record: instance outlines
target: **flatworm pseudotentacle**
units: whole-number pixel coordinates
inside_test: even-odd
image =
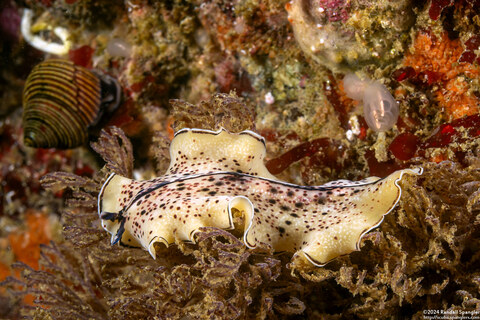
[[[146,248],[155,259],[154,243],[163,243],[167,246],[174,242],[175,234],[185,241],[194,241],[194,234],[201,227],[233,228],[232,208],[243,212],[245,224],[243,241],[251,249],[261,242],[268,243],[277,251],[287,251],[302,255],[314,265],[320,266],[337,257],[358,250],[358,244],[364,234],[381,223],[385,214],[392,210],[401,196],[401,190],[398,184],[404,174],[421,175],[422,168],[400,170],[383,179],[372,177],[356,182],[345,180],[333,181],[321,186],[301,186],[277,180],[264,166],[265,146],[264,139],[254,132],[246,131],[236,134],[229,133],[224,130],[214,131],[195,129],[183,129],[176,134],[170,146],[171,164],[164,176],[146,181],[136,181],[113,174],[105,182],[99,195],[98,207],[103,227],[112,234],[112,243]]]

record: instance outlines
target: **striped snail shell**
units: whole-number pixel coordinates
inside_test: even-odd
[[[56,59],[49,59],[35,66],[26,81],[23,97],[23,113],[24,143],[28,146],[38,148],[56,148],[63,149],[77,147],[87,142],[90,127],[94,126],[98,121],[104,110],[111,111],[117,106],[120,100],[120,89],[117,82],[108,76],[97,74],[68,60]]]

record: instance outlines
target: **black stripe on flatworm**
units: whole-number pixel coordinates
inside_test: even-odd
[[[125,219],[120,219],[120,224],[119,229],[118,229],[116,234],[113,240],[112,245],[114,245],[119,242],[123,235],[125,231],[124,225],[125,223]]]
[[[119,213],[113,212],[102,212],[100,216],[101,219],[104,220],[114,221],[119,219]]]

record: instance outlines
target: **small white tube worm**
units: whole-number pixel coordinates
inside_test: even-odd
[[[70,35],[67,29],[60,27],[56,27],[52,28],[52,32],[63,42],[61,43],[51,42],[44,39],[37,35],[34,35],[31,30],[32,26],[33,11],[29,9],[24,9],[22,18],[21,23],[21,32],[24,38],[30,45],[39,50],[49,53],[59,55],[63,55],[67,54],[71,46],[71,43],[69,39]]]

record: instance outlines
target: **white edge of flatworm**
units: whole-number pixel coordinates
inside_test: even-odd
[[[103,199],[103,194],[107,185],[108,185],[110,181],[116,174],[117,173],[111,173],[106,180],[102,186],[102,187],[98,195],[97,206],[98,214],[100,218],[101,216],[102,208],[101,203],[102,197]],[[108,231],[103,223],[103,220],[102,222],[102,227],[107,231]]]
[[[158,242],[163,243],[167,248],[169,247],[169,243],[167,242],[165,238],[157,236],[156,236],[151,239],[149,244],[148,247],[148,251],[154,260],[156,260],[156,251],[153,251],[154,247],[153,245]],[[155,240],[157,241],[154,241]]]
[[[361,241],[365,234],[378,227],[383,221],[386,215],[390,213],[394,209],[398,203],[401,197],[402,189],[398,183],[402,180],[404,174],[409,172],[416,175],[423,175],[423,169],[424,168],[420,167],[412,169],[403,169],[401,174],[399,178],[394,181],[395,186],[398,188],[399,192],[397,198],[394,203],[388,211],[384,213],[378,223],[366,230],[362,232],[356,244],[355,250],[358,251],[360,250],[359,247]],[[300,251],[307,260],[315,266],[322,267],[332,260],[330,260],[320,264],[312,259],[306,252]],[[370,184],[375,184],[380,180],[378,180]],[[294,256],[298,254],[298,252],[294,254]]]
[[[235,228],[233,221],[232,206],[233,201],[239,198],[246,199],[249,204],[253,214],[253,205],[250,200],[246,197],[242,196],[234,196],[228,203],[227,209],[229,220],[229,226],[224,230],[231,230]],[[169,243],[165,238],[157,236],[155,236],[155,237],[151,239],[149,244],[148,247],[148,251],[153,258],[154,259],[156,259],[156,252],[153,252],[153,244],[157,242],[161,242],[162,243],[167,247],[174,243]],[[198,231],[199,233],[199,229],[194,229],[196,230],[192,230],[189,236],[191,240],[186,240],[183,242],[187,242],[196,243],[194,236]],[[248,245],[246,246],[250,248]],[[251,226],[251,221],[250,224]]]
[[[231,206],[233,201],[238,198],[244,198],[248,200],[251,205],[251,202],[246,197],[242,196],[236,196],[229,200],[227,207],[227,211],[229,220],[229,227],[228,227],[223,230],[231,230],[235,228],[233,221],[233,215],[231,211]],[[195,234],[200,231],[198,230],[200,229],[196,229],[191,231],[189,236],[191,240],[187,240],[183,242],[190,242],[195,244],[196,242],[194,238]]]
[[[205,129],[188,128],[184,128],[178,131],[174,134],[174,138],[175,137],[180,134],[188,132],[199,133],[204,133],[208,134],[217,135],[221,133],[222,132],[226,132],[232,134],[238,135],[247,134],[260,141],[265,145],[265,141],[264,137],[255,132],[250,130],[246,130],[236,133],[232,133],[222,127],[216,131]]]
[[[252,215],[251,213],[251,216],[250,221],[246,222],[247,224],[248,222],[248,226],[244,232],[243,238],[244,244],[245,244],[247,248],[251,249],[255,248],[255,245],[251,246],[252,245],[249,245],[247,238],[248,233],[252,226],[255,215],[254,207],[252,203],[247,197],[243,196],[238,196],[234,198],[241,198],[245,199],[248,203],[250,207]],[[229,206],[229,213],[231,216],[231,214],[230,201]]]
[[[103,197],[103,194],[107,185],[108,185],[111,179],[115,176],[116,176],[116,173],[111,173],[103,184],[98,196],[97,205],[98,214],[101,220],[101,224],[104,229],[105,230],[110,233],[110,231],[105,227],[107,226],[103,223],[103,219],[101,219],[101,214],[102,210],[101,201]],[[113,233],[111,235],[110,243],[113,244],[116,235],[117,234]]]

